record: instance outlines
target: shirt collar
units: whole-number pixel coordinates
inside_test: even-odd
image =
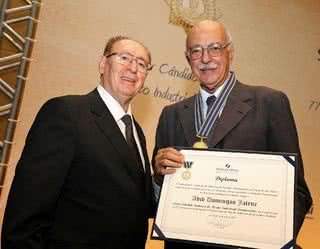
[[[214,95],[217,99],[223,89],[223,86],[224,88],[226,82],[228,81],[230,76],[230,71],[228,75],[228,76],[225,80],[222,85],[219,86],[214,92],[215,93],[210,93],[206,91],[202,88],[200,86],[200,93],[203,107],[205,104],[206,106],[206,102],[207,98],[213,95]]]
[[[129,114],[131,117],[132,119],[131,104],[129,104],[127,113],[126,113],[120,104],[120,103],[116,101],[110,93],[100,84],[97,86],[97,90],[103,101],[106,105],[114,118],[116,121],[116,122],[120,121],[122,117],[126,114]]]

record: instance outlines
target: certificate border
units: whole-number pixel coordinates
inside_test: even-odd
[[[249,154],[275,155],[279,156],[283,156],[294,168],[294,183],[293,190],[294,188],[293,205],[293,230],[292,239],[280,248],[283,249],[288,249],[292,248],[296,245],[295,232],[295,228],[296,224],[295,219],[296,207],[297,189],[296,185],[297,181],[297,169],[299,165],[298,159],[299,155],[298,153],[282,152],[257,151],[249,150],[220,149],[214,148],[202,149],[190,148],[192,147],[175,146],[174,148],[178,150],[178,151],[183,150],[207,151],[226,152],[231,152]],[[235,245],[227,245],[209,242],[204,242],[188,240],[180,239],[166,238],[156,223],[156,218],[158,214],[158,204],[152,227],[150,238],[154,240],[160,240],[178,242],[182,242],[188,244],[201,245],[214,246],[218,246],[222,248],[231,249],[238,249],[239,246]],[[239,248],[247,249],[256,249],[251,247],[246,247],[240,246]],[[162,185],[160,186],[159,199],[161,195],[162,189]],[[158,235],[157,237],[153,235],[155,231]],[[294,156],[294,160],[290,158]]]

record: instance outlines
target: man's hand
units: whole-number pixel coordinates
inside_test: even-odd
[[[184,157],[180,152],[173,148],[169,147],[158,150],[157,154],[155,157],[155,173],[159,175],[161,175],[172,174],[176,172],[176,168],[180,168],[184,163]]]

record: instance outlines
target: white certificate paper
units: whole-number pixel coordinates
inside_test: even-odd
[[[185,165],[174,174],[165,176],[161,191],[159,203],[151,238],[181,240],[192,242],[220,244],[226,246],[232,246],[267,249],[292,248],[294,244],[293,237],[295,171],[296,157],[292,155],[280,155],[253,153],[193,150],[186,149],[181,151],[185,157]]]

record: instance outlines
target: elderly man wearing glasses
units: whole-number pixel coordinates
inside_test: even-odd
[[[231,68],[234,51],[231,36],[221,23],[207,20],[196,23],[187,36],[185,56],[194,74],[200,82],[200,90],[198,94],[182,101],[164,108],[160,117],[156,135],[155,147],[152,161],[156,175],[156,187],[162,185],[163,175],[172,174],[184,163],[183,155],[172,146],[211,148],[275,152],[285,152],[298,153],[300,162],[297,171],[297,193],[295,201],[295,235],[297,235],[312,201],[308,188],[305,181],[296,128],[287,96],[283,92],[260,86],[250,86],[239,82]],[[222,248],[222,246],[202,246],[168,241],[165,245],[165,249],[184,248]]]
[[[73,248],[90,249],[115,248],[121,249],[134,248],[144,249],[148,228],[148,217],[152,214],[154,206],[150,166],[146,149],[146,142],[141,128],[134,119],[131,110],[130,102],[142,87],[149,71],[152,69],[150,51],[141,43],[128,37],[117,36],[109,40],[99,64],[100,83],[96,89],[84,96],[67,96],[50,99],[40,110],[28,135],[25,147],[16,169],[16,173],[7,203],[2,233],[2,249],[59,249]]]

